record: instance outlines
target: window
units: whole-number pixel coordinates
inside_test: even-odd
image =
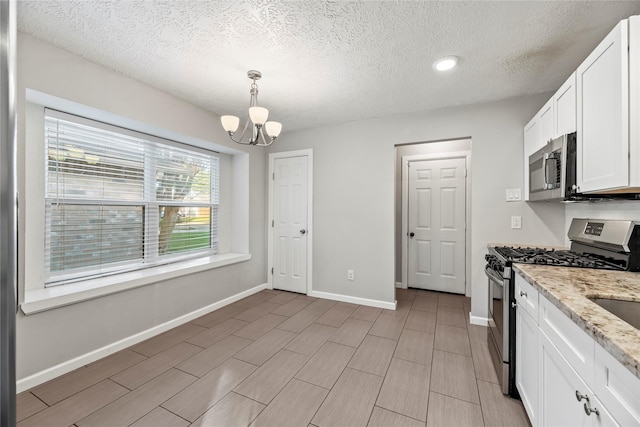
[[[46,110],[44,123],[46,176],[45,209],[45,282],[48,286],[168,263],[192,257],[216,254],[218,249],[217,224],[219,197],[219,159],[216,153],[122,128],[52,110]]]

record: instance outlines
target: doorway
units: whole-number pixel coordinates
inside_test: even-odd
[[[457,158],[407,161],[408,194],[406,215],[408,224],[407,261],[407,287],[461,294],[465,293],[466,280],[465,276],[466,184],[466,158]]]
[[[269,288],[306,294],[311,290],[312,230],[312,150],[302,150],[290,152],[274,153],[269,155],[269,186],[268,281]]]
[[[470,207],[471,195],[471,138],[463,138],[452,140],[428,142],[396,146],[396,287],[405,289],[411,287],[463,294],[470,297],[471,289],[470,283],[471,211]],[[413,171],[412,188],[410,192],[409,171]]]

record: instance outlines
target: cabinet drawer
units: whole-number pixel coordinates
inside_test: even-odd
[[[592,384],[594,376],[594,350],[595,344],[593,338],[590,337],[567,316],[545,298],[540,296],[539,319],[539,325],[541,330],[557,348],[587,384]]]
[[[516,273],[515,280],[515,285],[514,290],[515,294],[515,298],[518,304],[518,310],[523,309],[530,315],[537,324],[538,322],[538,305],[539,293],[535,288],[519,275]]]
[[[595,344],[595,380],[593,384],[594,391],[600,400],[613,415],[617,422],[622,426],[640,425],[640,379],[630,372],[619,362],[598,344]]]

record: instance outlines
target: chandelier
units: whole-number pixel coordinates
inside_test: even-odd
[[[240,144],[259,146],[270,146],[279,135],[282,129],[282,124],[274,121],[267,121],[269,111],[265,108],[257,105],[258,87],[256,83],[262,76],[261,72],[254,70],[250,70],[246,73],[253,82],[251,85],[250,94],[249,119],[246,120],[242,133],[238,139],[233,138],[239,126],[240,119],[236,116],[228,115],[221,116],[221,122],[224,129],[233,141]],[[251,135],[248,140],[244,140],[245,135],[249,127],[250,122],[252,122],[251,131]]]

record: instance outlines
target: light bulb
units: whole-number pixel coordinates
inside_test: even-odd
[[[263,125],[267,121],[269,110],[263,107],[254,106],[249,108],[249,114],[252,121],[255,125]]]
[[[270,137],[274,138],[278,137],[281,132],[282,128],[282,124],[280,122],[270,121],[265,123],[265,130]]]
[[[223,115],[225,116],[221,116],[221,122],[223,127],[225,131],[229,132],[233,132],[232,133],[236,131],[239,125],[239,119],[237,116],[227,115]]]
[[[436,70],[440,71],[444,71],[449,70],[453,68],[457,65],[458,61],[458,57],[454,56],[449,56],[447,57],[441,58],[434,63],[433,66]]]

